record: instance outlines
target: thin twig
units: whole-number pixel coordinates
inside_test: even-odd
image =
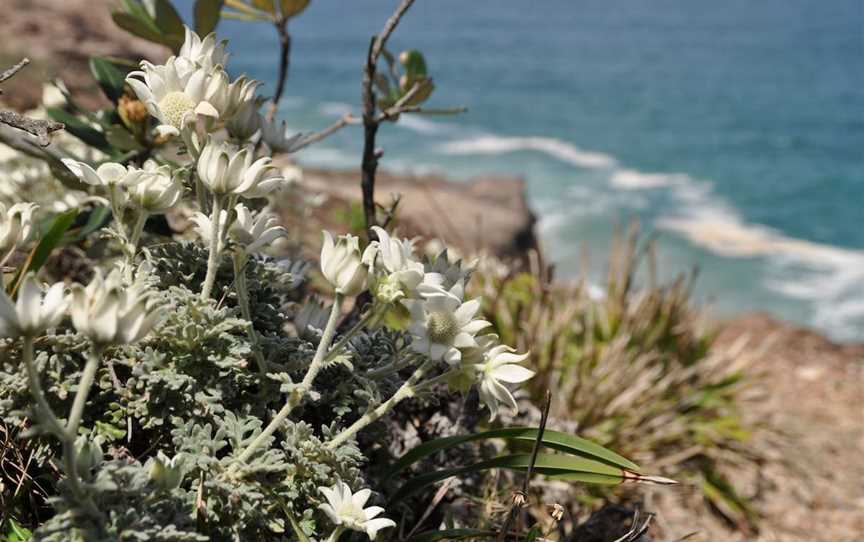
[[[64,124],[50,120],[43,120],[30,118],[13,111],[5,111],[0,111],[0,122],[7,125],[29,133],[34,136],[40,146],[45,147],[50,144],[50,135],[52,132],[64,129]],[[0,83],[4,82],[14,76],[30,62],[28,58],[24,58],[20,61],[0,74]]]
[[[0,74],[0,83],[2,83],[14,76],[19,71],[30,63],[30,59],[25,57],[19,62],[6,70]]]
[[[406,536],[399,538],[402,540],[410,539],[428,518],[444,497],[456,479],[455,477],[446,480],[438,490],[423,514],[411,530]]]
[[[293,153],[303,149],[308,146],[325,139],[344,127],[348,125],[360,124],[360,119],[347,112],[344,116],[331,125],[320,131],[304,135],[291,145],[287,152]]]
[[[628,532],[614,541],[615,542],[633,542],[642,536],[648,529],[653,518],[653,514],[648,514],[647,518],[640,524],[640,512],[638,508],[635,508],[631,528]]]
[[[270,107],[267,114],[267,118],[270,122],[275,118],[288,76],[288,72],[290,61],[291,37],[287,30],[287,20],[279,21],[275,24],[279,38],[280,46],[279,71],[276,90],[272,98]]]
[[[375,174],[377,169],[379,156],[375,145],[375,141],[379,123],[376,117],[376,98],[374,88],[374,83],[378,60],[390,36],[398,25],[401,19],[414,2],[414,0],[402,0],[393,14],[389,17],[380,33],[371,39],[363,72],[362,87],[363,118],[364,130],[364,145],[361,169],[361,183],[365,223],[370,236],[374,236],[370,228],[377,224],[374,200]]]
[[[52,132],[64,129],[65,125],[62,123],[49,120],[43,120],[35,119],[18,114],[16,111],[0,111],[0,123],[25,131],[36,137],[37,143],[44,148],[50,144],[50,135]]]

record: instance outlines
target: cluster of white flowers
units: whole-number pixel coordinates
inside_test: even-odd
[[[89,164],[65,158],[62,162],[84,183],[105,190],[115,212],[119,214],[123,210],[130,207],[135,208],[139,213],[154,214],[163,214],[178,203],[183,194],[183,185],[178,174],[174,173],[169,165],[158,165],[155,161],[149,160],[144,163],[142,169],[113,162],[106,162],[98,166],[95,170]],[[122,220],[122,216],[117,216],[118,220]]]
[[[129,284],[122,280],[119,270],[114,270],[104,279],[99,270],[87,286],[74,283],[68,295],[64,282],[55,283],[44,291],[33,273],[29,273],[22,282],[15,302],[11,299],[4,289],[0,289],[0,338],[36,337],[57,326],[68,312],[77,331],[86,336],[96,345],[129,344],[139,341],[149,333],[156,324],[161,314],[160,304],[154,299],[155,292],[142,281],[135,281]]]
[[[138,245],[148,216],[166,213],[179,204],[185,194],[193,192],[198,211],[190,214],[197,234],[208,248],[207,270],[200,298],[210,303],[217,270],[226,251],[233,255],[235,279],[232,285],[243,318],[252,323],[245,267],[249,257],[286,234],[273,213],[253,211],[247,200],[266,197],[288,182],[269,157],[272,152],[289,152],[297,137],[287,137],[285,124],[265,119],[259,112],[261,101],[254,95],[259,83],[243,76],[231,81],[224,68],[229,56],[213,34],[202,38],[187,28],[185,42],[178,54],[159,66],[146,61],[125,80],[157,122],[157,146],[177,135],[179,164],[153,159],[136,165],[107,161],[98,164],[66,159],[63,164],[92,192],[108,197],[125,259],[106,273],[98,269],[88,285],[57,283],[45,289],[30,272],[18,283],[16,300],[0,286],[0,338],[22,338],[34,395],[41,394],[34,372],[34,340],[70,317],[72,326],[92,344],[66,429],[54,429],[65,445],[77,435],[77,426],[102,353],[107,346],[139,342],[157,326],[163,309],[147,277],[147,266],[133,279],[139,256]],[[299,336],[319,344],[303,378],[268,426],[237,455],[238,464],[248,459],[278,429],[305,394],[310,394],[319,370],[341,353],[352,333],[393,309],[410,316],[411,351],[404,360],[394,361],[395,371],[412,364],[419,366],[391,398],[325,442],[330,449],[346,441],[401,400],[444,380],[453,387],[476,386],[493,419],[502,405],[515,410],[517,402],[505,384],[521,384],[534,374],[521,365],[528,355],[516,353],[489,331],[491,324],[480,317],[481,299],[467,299],[465,287],[473,266],[451,261],[446,251],[435,258],[422,260],[416,255],[413,241],[393,236],[376,225],[373,239],[363,251],[359,237],[323,233],[321,272],[336,291],[336,299],[327,312],[316,303],[301,311],[294,323]],[[372,490],[353,491],[342,481],[320,490],[326,500],[319,507],[336,526],[330,538],[335,541],[345,528],[365,533],[371,539],[395,522],[381,517],[382,507],[365,507]],[[17,203],[8,209],[0,202],[0,267],[8,255],[33,241],[35,203]],[[373,304],[364,321],[335,341],[342,300],[369,290]],[[183,482],[179,459],[159,454],[149,464],[151,479],[163,490],[173,490]],[[274,367],[252,324],[246,330],[262,378]],[[79,449],[82,458],[101,454],[86,442]],[[429,372],[443,373],[424,381]]]
[[[199,152],[205,143],[206,135],[224,127],[230,136],[240,142],[256,139],[266,144],[272,152],[292,152],[292,145],[299,139],[300,134],[288,136],[286,123],[265,118],[259,111],[261,100],[255,96],[259,83],[242,75],[232,82],[225,71],[229,55],[225,50],[226,41],[217,42],[214,34],[201,38],[187,27],[184,42],[177,56],[171,56],[162,66],[142,61],[139,70],[130,73],[126,80],[150,114],[158,120],[157,132],[164,136],[181,136],[193,154]]]
[[[492,324],[477,317],[481,307],[480,299],[465,300],[465,285],[473,267],[450,261],[446,252],[424,263],[415,256],[413,241],[394,237],[377,225],[373,229],[377,237],[361,254],[357,237],[345,235],[336,239],[328,232],[324,232],[324,242],[321,254],[321,268],[323,274],[339,294],[356,295],[368,286],[378,303],[390,305],[398,302],[409,311],[411,318],[409,329],[412,336],[411,350],[434,361],[444,361],[458,374],[478,386],[481,399],[495,419],[501,404],[516,410],[515,398],[505,384],[519,384],[531,378],[534,373],[518,364],[527,359],[528,354],[516,354],[509,346],[499,344],[497,336],[491,333],[483,334]]]

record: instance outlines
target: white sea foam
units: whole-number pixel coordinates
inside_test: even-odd
[[[764,281],[768,288],[787,297],[809,302],[812,309],[809,319],[810,324],[824,330],[837,339],[864,339],[864,296],[861,289],[864,284],[864,251],[849,249],[793,238],[766,226],[748,223],[732,208],[716,196],[709,183],[692,180],[685,176],[677,176],[677,181],[668,185],[681,208],[676,213],[662,217],[655,223],[659,228],[675,232],[695,244],[714,253],[729,257],[755,257],[767,259],[771,267]]]
[[[395,126],[403,128],[422,134],[440,134],[450,130],[456,125],[448,123],[435,121],[413,114],[402,114]]]
[[[617,188],[629,190],[648,189],[652,189],[670,186],[676,184],[686,183],[688,179],[686,175],[677,174],[655,173],[647,173],[629,169],[618,169],[610,176],[610,183]]]
[[[443,144],[439,148],[443,153],[458,155],[487,154],[487,155],[502,154],[520,151],[533,151],[540,152],[559,160],[584,168],[608,168],[616,165],[616,160],[611,156],[603,153],[584,150],[568,142],[553,138],[532,136],[524,137],[507,137],[491,135],[482,135],[477,137],[453,141]]]

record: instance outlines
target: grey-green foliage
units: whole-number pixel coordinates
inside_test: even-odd
[[[383,390],[348,367],[366,370],[390,363],[406,343],[401,333],[384,330],[356,335],[345,354],[331,361],[316,382],[311,406],[303,405],[292,418],[299,421],[285,421],[277,438],[228,475],[229,466],[284,402],[288,382],[301,380],[316,344],[284,331],[291,320],[286,306],[294,301],[306,266],[253,258],[247,266],[256,328],[264,334],[264,349],[272,371],[268,378],[260,378],[253,365],[246,323],[230,294],[220,303],[202,301],[194,288],[205,264],[203,252],[192,244],[172,243],[151,248],[149,258],[165,309],[163,322],[139,344],[107,348],[82,420],[90,441],[104,445],[104,460],[89,466],[83,481],[96,506],[105,516],[101,522],[87,520],[61,481],[58,485],[59,496],[51,503],[58,513],[36,531],[36,540],[65,540],[73,524],[87,540],[232,540],[280,540],[292,533],[290,525],[284,524],[287,509],[312,536],[318,531],[320,487],[332,485],[337,478],[357,488],[363,485],[364,456],[351,444],[330,450],[323,443],[346,417],[355,417],[395,385],[389,378],[381,380]],[[57,413],[68,412],[85,359],[87,340],[63,327],[37,342],[36,360],[49,402]],[[0,413],[6,421],[39,420],[32,410],[18,342],[0,340]],[[151,473],[156,453],[181,457],[182,485],[169,490],[158,488]],[[58,458],[61,452],[48,436],[43,439]],[[226,273],[218,278],[226,287],[232,276]],[[48,475],[61,480],[60,470]]]

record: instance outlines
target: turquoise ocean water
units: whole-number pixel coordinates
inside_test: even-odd
[[[387,150],[382,166],[394,170],[443,173],[459,180],[487,172],[522,175],[527,181],[529,198],[539,215],[542,240],[560,275],[576,275],[583,243],[599,276],[614,227],[635,218],[659,239],[659,266],[666,277],[698,265],[697,296],[720,315],[760,309],[817,328],[840,340],[864,340],[864,3],[859,0],[633,0],[625,2],[566,0],[418,0],[393,39],[391,49],[421,48],[438,86],[430,106],[466,105],[470,112],[453,118],[408,117],[381,130],[380,144]],[[396,0],[313,0],[311,7],[290,25],[294,41],[289,83],[281,111],[294,130],[319,130],[347,110],[359,111],[360,69],[370,36],[379,30]],[[272,92],[277,52],[275,34],[269,26],[233,23],[221,24],[218,33],[231,40],[231,73],[245,72],[268,83],[263,92]],[[357,167],[362,143],[360,129],[349,129],[297,156],[301,164],[338,168]]]

